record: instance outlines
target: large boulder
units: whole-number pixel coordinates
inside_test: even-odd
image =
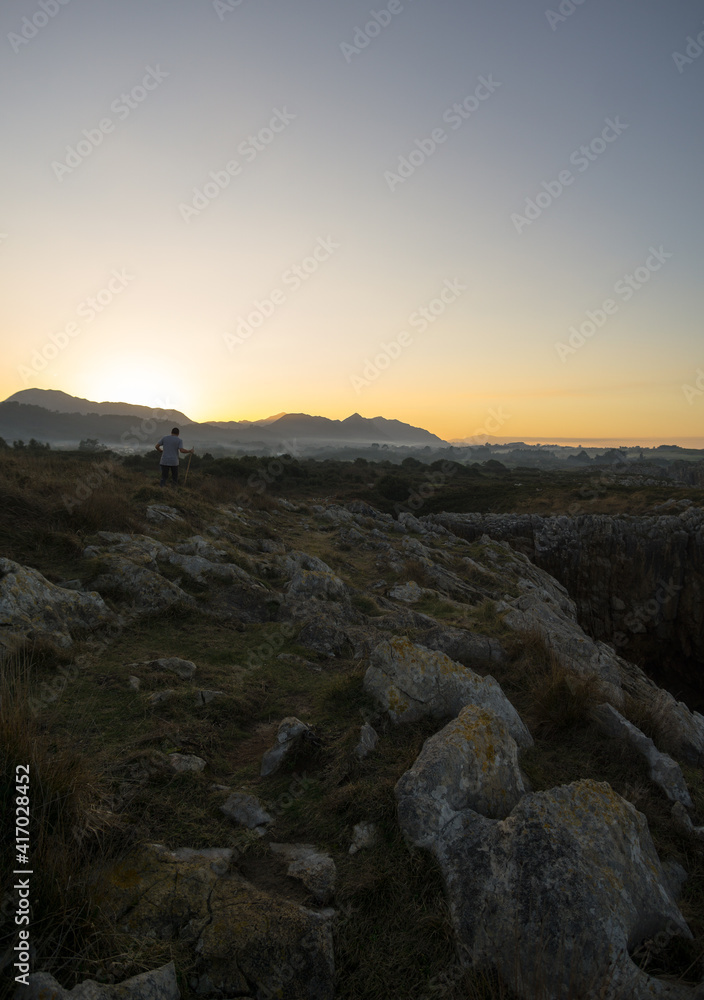
[[[397,637],[379,643],[371,654],[369,667],[364,677],[364,688],[397,723],[414,721],[425,717],[444,718],[457,716],[464,706],[471,704],[489,709],[506,722],[509,730],[518,745],[527,746],[532,744],[532,739],[526,727],[494,678],[490,676],[482,677],[443,654],[412,643],[406,637]]]
[[[475,967],[493,967],[528,1000],[540,995],[558,998],[597,996],[611,1000],[691,997],[691,992],[648,976],[633,963],[628,952],[659,932],[691,938],[691,934],[671,894],[671,889],[652,842],[645,817],[604,783],[585,780],[543,792],[524,795],[504,820],[492,820],[466,808],[440,829],[431,846],[440,864],[449,899],[451,914],[464,962]]]
[[[469,704],[445,727],[426,741],[414,765],[400,778],[395,790],[398,803],[399,822],[405,834],[416,846],[431,847],[444,826],[465,809],[470,809],[484,816],[497,819],[506,817],[526,791],[518,764],[517,744],[510,734],[506,723],[489,710]]]
[[[117,618],[96,592],[85,593],[62,588],[51,583],[38,571],[4,558],[0,558],[0,636],[23,636],[30,639],[45,638],[62,647],[69,647],[74,639],[116,622]]]
[[[210,851],[171,851],[160,845],[152,845],[132,855],[106,873],[99,891],[101,904],[111,916],[120,932],[132,936],[185,941],[193,946],[195,969],[192,984],[196,994],[205,998],[276,995],[311,1000],[332,1000],[334,970],[331,913],[309,910],[287,900],[264,893],[232,870],[227,870],[223,858]]]

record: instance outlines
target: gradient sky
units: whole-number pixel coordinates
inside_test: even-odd
[[[372,6],[368,0],[42,0],[17,0],[0,11],[2,134],[0,233],[0,399],[26,387],[59,388],[76,396],[177,407],[197,420],[259,418],[275,412],[395,417],[453,439],[487,432],[506,438],[704,441],[704,357],[701,290],[704,255],[704,56],[698,57],[697,34],[704,48],[704,5],[694,0],[562,0],[393,0]],[[570,328],[587,323],[590,310],[596,322],[570,344]],[[464,120],[451,111],[468,98]]]

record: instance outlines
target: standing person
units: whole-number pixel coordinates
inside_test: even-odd
[[[183,442],[179,435],[179,430],[176,426],[169,435],[162,437],[154,447],[162,456],[160,461],[161,475],[160,486],[164,487],[167,481],[169,469],[171,470],[172,482],[175,488],[178,484],[179,453],[188,454],[193,454],[194,449],[187,450],[183,448]]]

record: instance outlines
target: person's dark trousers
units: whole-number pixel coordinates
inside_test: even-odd
[[[160,486],[164,487],[167,481],[169,469],[171,472],[173,486],[178,486],[178,466],[173,466],[161,465],[161,477]]]

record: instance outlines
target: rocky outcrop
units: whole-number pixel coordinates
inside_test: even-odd
[[[440,525],[473,542],[484,535],[507,542],[562,583],[576,603],[579,623],[596,639],[612,643],[621,654],[648,667],[657,678],[675,671],[704,697],[699,667],[704,660],[704,509],[690,505],[676,514],[668,513],[655,516],[599,515],[581,514],[575,517],[504,514],[438,514],[423,518],[424,523]]]
[[[528,1000],[541,995],[559,998],[592,995],[617,1000],[692,996],[687,988],[670,987],[641,971],[629,958],[629,949],[660,931],[689,938],[691,934],[675,902],[643,816],[605,784],[585,780],[544,792],[524,795],[504,820],[491,820],[467,808],[439,827],[434,816],[428,829],[417,823],[418,813],[404,813],[406,834],[418,845],[429,843],[441,867],[463,960],[474,967],[493,967]]]
[[[62,647],[70,647],[75,638],[84,637],[118,621],[117,616],[107,607],[99,594],[95,592],[84,593],[62,588],[51,583],[35,569],[25,567],[8,559],[0,558],[0,639],[14,636],[32,639],[47,639]]]
[[[458,715],[463,707],[470,704],[489,709],[505,721],[514,739],[521,746],[531,745],[532,739],[524,724],[494,678],[490,676],[482,677],[443,654],[412,643],[406,638],[398,637],[381,643],[374,649],[364,680],[364,688],[390,716],[395,723],[409,722],[425,717],[441,719]]]
[[[264,893],[227,867],[227,851],[171,851],[160,845],[153,845],[134,854],[106,873],[98,891],[102,907],[111,914],[121,932],[130,936],[184,941],[192,945],[196,966],[191,985],[196,994],[204,998],[273,995],[285,988],[285,995],[313,1000],[333,1000],[334,963],[330,912],[309,910],[282,898]]]
[[[647,737],[634,725],[627,720],[612,706],[607,703],[593,707],[592,716],[607,735],[625,740],[643,756],[649,767],[650,778],[673,803],[678,802],[690,810],[694,808],[692,800],[680,767],[670,756],[659,751],[651,739]]]
[[[277,772],[284,762],[300,745],[305,738],[313,735],[309,727],[296,717],[291,716],[283,719],[279,726],[275,744],[263,755],[260,771],[260,777],[267,777]]]
[[[457,717],[436,734],[428,739],[412,768],[402,776],[395,788],[398,805],[399,822],[407,837],[417,846],[432,847],[442,835],[442,829],[468,808],[488,818],[504,819],[526,791],[518,764],[517,746],[504,721],[489,710],[467,705]]]

